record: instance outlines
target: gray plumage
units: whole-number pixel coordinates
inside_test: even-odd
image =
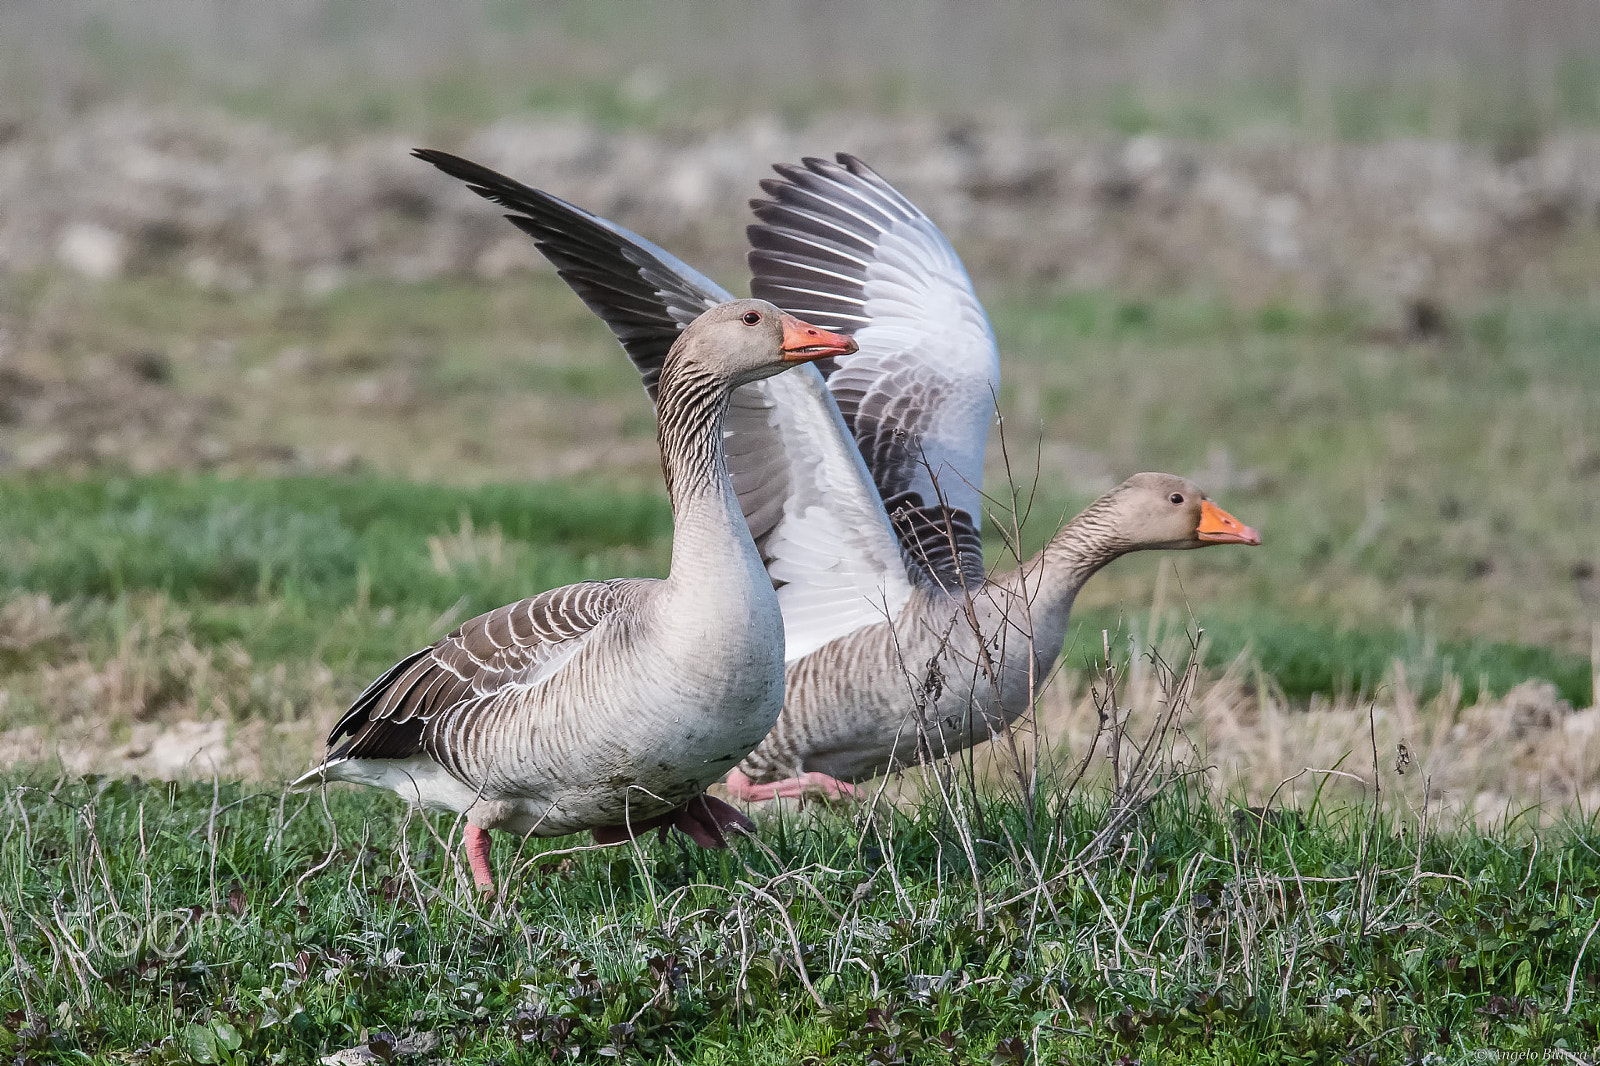
[[[782,701],[782,622],[777,600],[739,509],[725,465],[723,424],[732,390],[804,360],[850,348],[848,339],[809,331],[827,342],[805,346],[805,326],[764,301],[748,300],[718,306],[697,317],[673,344],[657,373],[660,451],[675,518],[669,577],[586,582],[553,590],[482,615],[394,666],[359,697],[329,735],[329,758],[294,784],[350,781],[393,789],[418,804],[462,812],[473,827],[547,836],[647,822],[690,802],[756,745],[776,720]]]
[[[895,617],[855,631],[786,666],[786,706],[771,734],[737,768],[750,783],[770,783],[817,773],[845,782],[860,782],[891,768],[952,754],[991,737],[1026,711],[1041,692],[1064,643],[1073,602],[1086,581],[1108,563],[1130,552],[1151,549],[1179,550],[1226,542],[1200,536],[1203,513],[1225,516],[1194,483],[1169,474],[1147,473],[1134,476],[1089,506],[1028,561],[971,589],[948,589],[924,581]],[[1254,543],[1255,532],[1237,524],[1239,543]]]
[[[747,228],[752,293],[826,327],[852,335],[860,347],[851,357],[819,363],[831,394],[866,463],[900,541],[915,562],[946,589],[982,582],[981,485],[984,449],[999,382],[998,355],[991,327],[958,256],[932,220],[856,157],[840,154],[834,163],[818,159],[773,167],[781,177],[760,183],[768,198],[750,201],[759,222]]]
[[[1189,526],[1161,542],[1112,521],[1115,500],[1154,493],[1142,474],[1092,506],[1016,573],[985,581],[980,533],[982,460],[999,380],[993,332],[958,257],[931,220],[858,159],[842,154],[835,163],[810,158],[761,184],[768,198],[751,202],[759,222],[749,228],[753,293],[857,340],[857,351],[738,391],[726,420],[729,467],[739,503],[778,594],[785,628],[786,705],[775,730],[741,765],[740,776],[759,782],[812,771],[858,781],[897,761],[963,748],[1021,713],[1059,653],[1073,597],[1089,575],[1117,555],[1146,546],[1197,547],[1198,488],[1179,482]],[[650,387],[658,353],[694,299],[713,300],[726,291],[648,241],[606,220],[467,161],[431,152],[426,158],[507,208],[593,311],[609,324]],[[1171,515],[1151,515],[1168,534]]]

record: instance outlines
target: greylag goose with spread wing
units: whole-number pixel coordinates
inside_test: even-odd
[[[729,466],[739,503],[777,593],[785,627],[786,705],[774,730],[727,778],[735,798],[764,799],[817,787],[834,794],[910,759],[944,755],[986,738],[1026,710],[1060,651],[1074,597],[1088,576],[1127,551],[1260,543],[1259,535],[1207,500],[1196,485],[1170,475],[1138,474],[1090,506],[1034,557],[1010,573],[985,577],[980,536],[983,455],[1000,373],[993,333],[960,260],[933,222],[864,163],[844,154],[834,163],[809,158],[761,184],[769,199],[751,202],[760,223],[749,228],[753,293],[857,341],[858,349],[738,390],[727,425]],[[631,231],[467,160],[432,151],[417,154],[505,208],[585,303],[611,326],[654,398],[661,360],[678,331],[703,308],[731,298],[721,286]]]
[[[783,630],[780,609],[729,478],[723,430],[733,392],[798,364],[855,350],[852,339],[806,324],[765,301],[744,299],[704,309],[667,341],[654,383],[662,464],[675,521],[671,561],[667,578],[589,581],[552,590],[473,619],[442,640],[403,659],[363,692],[330,733],[328,758],[294,784],[346,781],[392,789],[414,803],[465,814],[467,851],[476,884],[492,891],[488,829],[551,837],[589,829],[601,843],[619,841],[651,826],[675,825],[704,847],[725,847],[724,830],[750,824],[734,808],[703,794],[768,734],[783,704]]]

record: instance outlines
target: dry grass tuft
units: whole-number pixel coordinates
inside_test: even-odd
[[[104,619],[74,619],[72,610],[41,596],[22,595],[0,607],[0,654],[15,653],[9,667],[0,671],[0,765],[54,765],[71,774],[113,773],[172,779],[213,776],[253,779],[278,775],[309,758],[316,721],[337,703],[333,671],[323,662],[258,664],[236,641],[208,647],[194,637],[187,612],[159,594],[119,600]],[[69,631],[96,623],[112,632],[107,643],[70,640]]]
[[[1202,769],[1209,783],[1241,804],[1304,808],[1316,801],[1366,805],[1377,796],[1393,815],[1476,822],[1481,828],[1518,818],[1543,823],[1564,815],[1600,811],[1600,707],[1574,709],[1548,681],[1528,680],[1501,696],[1462,706],[1459,682],[1447,683],[1434,699],[1418,700],[1398,662],[1376,696],[1368,701],[1347,696],[1297,707],[1281,696],[1248,658],[1240,657],[1223,672],[1199,675],[1170,735],[1164,757],[1169,777]],[[1067,669],[1056,677],[1038,703],[1035,722],[1017,724],[1029,750],[1043,749],[1042,766],[1068,767],[1097,745],[1104,694],[1102,678]],[[1172,684],[1147,661],[1120,681],[1117,697],[1129,736],[1149,736],[1169,712]],[[1015,777],[1002,746],[990,743],[975,753],[981,778],[1001,782]],[[1108,746],[1103,735],[1079,787],[1109,788],[1113,777]]]
[[[64,609],[57,605],[46,595],[21,595],[0,606],[0,664],[8,657],[15,663],[48,656],[67,641],[67,628]]]

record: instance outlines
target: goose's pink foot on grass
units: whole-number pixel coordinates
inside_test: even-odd
[[[750,819],[726,802],[703,793],[684,806],[660,816],[623,825],[600,827],[591,831],[594,840],[601,844],[614,844],[635,837],[649,829],[675,827],[700,846],[710,849],[723,849],[727,847],[726,834],[729,830],[752,835],[756,826]]]
[[[674,813],[674,825],[702,847],[716,849],[727,848],[726,832],[732,831],[745,835],[754,835],[755,823],[731,805],[717,798],[703,794]]]
[[[735,769],[729,773],[725,783],[729,793],[734,799],[746,802],[761,802],[779,798],[797,798],[809,792],[820,792],[830,800],[855,799],[859,796],[858,788],[821,772],[809,772],[773,783],[754,784],[742,771]]]
[[[489,860],[491,844],[491,839],[487,830],[469,823],[465,828],[465,846],[476,886],[480,890],[490,894],[494,894],[495,888]]]

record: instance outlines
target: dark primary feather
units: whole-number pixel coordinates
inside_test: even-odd
[[[677,258],[637,234],[542,191],[534,189],[471,161],[430,149],[418,149],[412,154],[468,184],[472,191],[514,212],[506,217],[535,240],[537,246],[588,307],[610,327],[641,374],[647,391],[654,401],[661,364],[677,335],[702,312],[734,296]]]
[[[584,582],[555,589],[478,616],[434,644],[409,655],[370,685],[355,701],[329,734],[330,758],[403,759],[425,751],[429,726],[461,706],[531,680],[570,640],[588,632],[619,607],[633,579]]]
[[[965,589],[977,590],[986,578],[982,554],[982,537],[965,510],[944,504],[927,505],[918,492],[907,491],[884,501],[892,526],[905,551],[918,562],[929,578],[940,588],[953,594]]]
[[[747,228],[753,295],[767,299],[826,328],[848,333],[871,321],[864,312],[866,278],[882,237],[898,223],[927,223],[926,216],[858,158],[840,152],[836,164],[809,156],[799,165],[774,166],[781,179],[764,179],[760,186],[770,199],[749,202],[760,223]]]

